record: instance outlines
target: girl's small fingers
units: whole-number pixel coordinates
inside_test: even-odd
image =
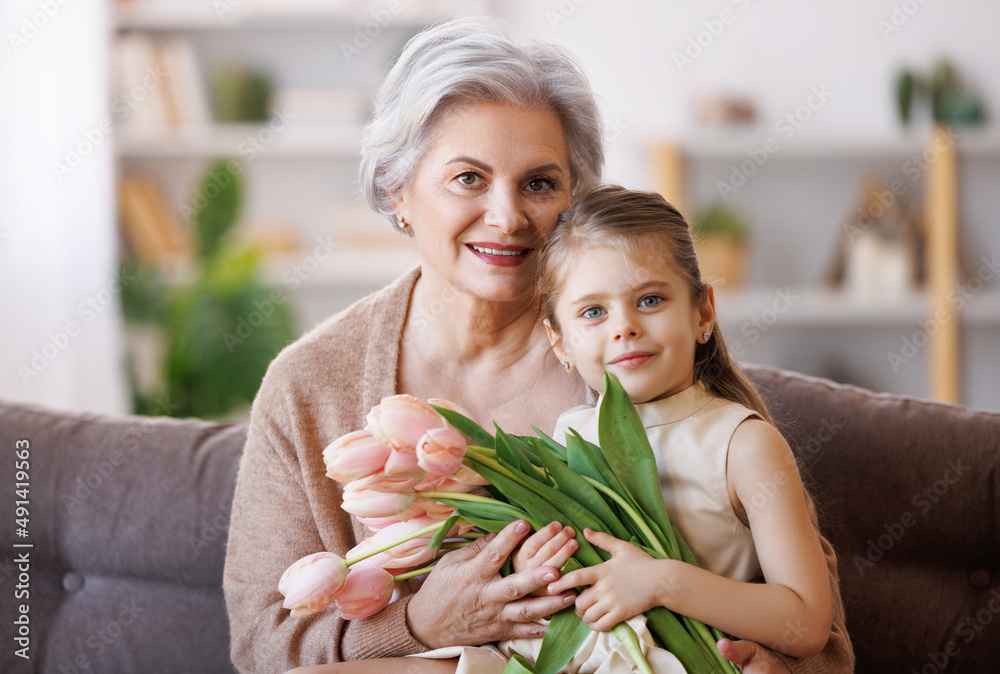
[[[575,553],[578,547],[576,541],[571,539],[559,550],[545,562],[545,565],[553,566],[560,569]]]
[[[568,573],[548,585],[548,590],[550,594],[556,594],[580,586],[588,585],[592,584],[592,574],[589,570],[593,567],[585,567]]]
[[[520,549],[523,554],[530,558],[539,554],[540,550],[560,532],[562,525],[558,522],[552,522],[530,536],[523,542]]]
[[[606,533],[597,531],[587,528],[584,532],[585,537],[588,541],[609,552],[615,552],[623,541]]]
[[[541,547],[536,554],[539,558],[547,560],[552,558],[562,551],[568,542],[574,541],[575,534],[571,527],[567,527],[554,536]],[[558,567],[562,564],[552,564]]]

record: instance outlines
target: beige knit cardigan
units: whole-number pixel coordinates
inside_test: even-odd
[[[281,352],[270,366],[253,405],[246,447],[241,461],[233,505],[224,578],[224,589],[230,618],[232,659],[241,672],[263,673],[282,672],[295,666],[411,654],[428,650],[412,634],[406,622],[406,597],[366,620],[343,621],[333,608],[304,618],[291,619],[277,590],[278,579],[287,567],[303,556],[326,549],[342,556],[370,533],[340,508],[340,485],[326,476],[321,451],[338,436],[364,427],[366,413],[386,396],[396,394],[398,365],[406,312],[420,270],[416,268],[391,285],[330,318]],[[807,661],[789,661],[795,672],[852,672],[853,655],[844,629],[843,610],[837,591],[835,631],[822,655]],[[824,539],[829,564],[836,586],[836,560]]]

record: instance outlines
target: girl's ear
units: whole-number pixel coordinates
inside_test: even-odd
[[[564,350],[561,337],[552,326],[550,320],[547,318],[542,321],[554,353],[561,362],[568,362],[568,359]]]
[[[707,287],[705,300],[697,310],[698,312],[699,324],[698,335],[706,332],[711,333],[714,329],[716,321],[716,316],[714,294],[714,289],[710,284]]]

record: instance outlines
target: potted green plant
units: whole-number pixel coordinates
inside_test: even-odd
[[[692,226],[692,234],[703,280],[708,283],[723,285],[728,288],[738,287],[744,283],[747,231],[746,223],[736,211],[719,203],[699,213],[694,219]]]
[[[126,262],[137,281],[129,284],[123,294],[123,310],[127,322],[145,326],[143,333],[158,335],[159,353],[147,357],[154,361],[155,378],[137,376],[143,368],[133,361],[131,368],[136,413],[217,418],[243,413],[252,401],[269,364],[280,349],[294,338],[293,317],[283,294],[267,286],[260,278],[261,252],[237,240],[233,233],[242,202],[243,184],[237,162],[221,160],[210,167],[202,184],[198,206],[191,216],[196,243],[194,270],[186,282],[167,282],[159,271],[132,259]]]

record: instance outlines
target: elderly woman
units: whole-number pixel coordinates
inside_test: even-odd
[[[384,397],[402,392],[459,401],[480,422],[496,421],[508,431],[527,435],[532,425],[551,431],[559,413],[588,399],[585,384],[560,366],[539,323],[534,281],[538,250],[561,213],[579,194],[599,183],[603,162],[600,121],[593,94],[575,60],[551,45],[516,41],[502,22],[481,19],[453,21],[423,32],[410,41],[377,95],[375,110],[364,136],[361,183],[370,204],[416,241],[421,257],[420,267],[325,322],[282,352],[271,366],[255,401],[233,509],[224,585],[230,615],[233,660],[242,672],[280,671],[294,666],[382,658],[381,662],[334,666],[335,671],[454,671],[455,662],[392,658],[452,645],[482,644],[506,638],[540,636],[544,629],[535,621],[566,606],[572,596],[532,596],[559,573],[547,566],[500,577],[499,567],[529,530],[523,522],[444,557],[419,589],[366,620],[344,621],[333,609],[304,618],[289,618],[276,582],[288,565],[310,553],[327,550],[343,555],[370,532],[340,508],[340,486],[326,477],[321,452],[333,439],[364,426],[366,413]],[[851,671],[852,658],[836,591],[838,619],[826,652],[809,662],[790,662],[795,671]],[[778,657],[753,642],[723,643],[724,654],[751,671],[786,671]],[[827,547],[832,576],[836,579],[835,560]]]

